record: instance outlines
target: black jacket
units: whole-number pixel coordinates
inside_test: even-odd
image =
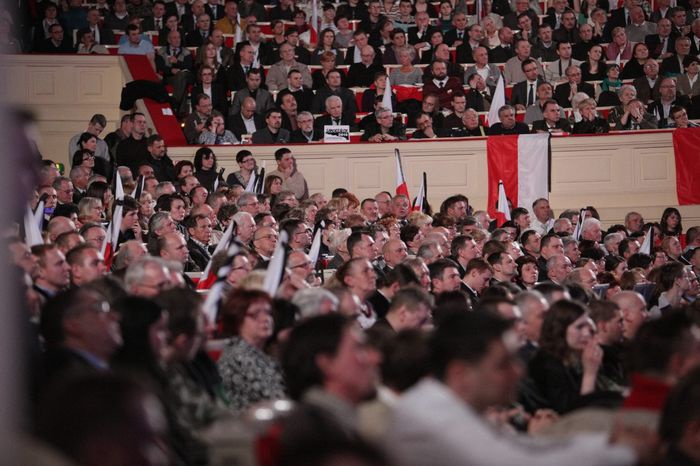
[[[190,258],[201,270],[205,270],[208,263],[211,258],[211,256],[208,249],[203,248],[197,244],[191,239],[188,239],[187,244],[188,249],[190,254]]]
[[[148,161],[149,165],[153,168],[154,175],[159,182],[169,181],[173,182],[176,181],[174,166],[172,159],[166,154],[160,159],[156,159],[149,157]]]
[[[248,133],[240,113],[229,115],[228,121],[227,128],[235,135],[238,140],[241,140],[241,136]],[[253,119],[255,122],[256,129],[260,130],[265,127],[265,122],[263,117],[257,114],[254,114]]]

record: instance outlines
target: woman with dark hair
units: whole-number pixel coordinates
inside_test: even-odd
[[[267,293],[257,290],[238,289],[227,298],[221,312],[221,325],[223,334],[230,337],[218,362],[218,367],[233,409],[239,413],[257,402],[285,397],[285,388],[283,378],[278,363],[264,352],[265,344],[273,333],[272,301]]]
[[[179,160],[175,165],[175,176],[178,181],[183,179],[185,177],[194,174],[194,165],[191,161],[187,160]]]
[[[112,214],[113,199],[113,194],[109,185],[105,182],[100,181],[96,181],[91,183],[86,192],[85,197],[90,197],[100,199],[102,203],[106,218],[110,221]]]
[[[318,37],[318,41],[316,49],[312,52],[311,65],[321,65],[321,59],[327,52],[332,53],[337,57],[339,53],[335,45],[335,33],[330,27],[322,30]]]
[[[229,186],[240,185],[245,189],[250,181],[252,174],[256,172],[257,165],[255,159],[250,151],[246,150],[241,150],[236,155],[236,161],[240,169],[231,174],[227,177],[226,182]]]
[[[443,34],[439,29],[435,29],[430,33],[429,38],[430,49],[422,51],[420,63],[425,64],[430,64],[433,59],[436,47],[444,42]]]
[[[606,76],[606,71],[605,60],[602,59],[603,51],[601,45],[595,44],[589,50],[587,54],[587,60],[580,65],[582,77],[582,81],[595,81],[599,80],[602,81]]]
[[[538,281],[539,269],[537,261],[533,256],[524,255],[516,259],[517,272],[516,285],[523,290],[528,290],[533,288]]]
[[[640,42],[634,45],[632,53],[632,58],[625,65],[619,77],[622,80],[629,80],[638,78],[644,76],[644,66],[649,58],[649,51],[647,46],[644,42]]]
[[[529,375],[547,403],[545,407],[549,407],[560,413],[565,413],[577,407],[583,396],[591,394],[596,390],[597,378],[603,355],[602,350],[595,340],[595,325],[589,316],[585,307],[573,301],[562,300],[553,304],[544,317],[539,343],[540,347],[528,366]]]
[[[682,224],[682,218],[679,210],[673,207],[667,207],[663,212],[660,223],[661,235],[666,236],[671,236],[680,237],[683,231]]]
[[[275,205],[276,198],[278,194],[282,191],[282,186],[283,180],[279,177],[275,175],[270,175],[265,178],[264,185],[264,194],[270,195],[271,199],[270,201],[271,205]]]
[[[78,149],[73,155],[71,163],[72,167],[80,166],[88,169],[92,172],[95,166],[95,157],[94,152],[88,149]]]
[[[223,185],[224,181],[220,173],[217,172],[217,163],[216,156],[210,148],[206,147],[202,147],[196,151],[194,159],[194,166],[195,170],[194,175],[202,186],[203,186],[210,192],[215,192],[214,186],[217,179],[219,180],[219,185]]]
[[[97,146],[97,138],[92,134],[84,131],[80,136],[77,142],[79,150],[73,155],[73,166],[76,166],[76,157],[77,152],[86,150],[92,152],[94,161],[89,165],[85,165],[95,173],[105,176],[109,179],[110,169],[108,162],[105,160],[94,156]],[[79,166],[82,163],[77,163]]]
[[[628,266],[626,261],[623,257],[616,255],[610,254],[605,257],[605,272],[611,273],[615,279],[619,282],[621,279],[624,272],[628,270]]]

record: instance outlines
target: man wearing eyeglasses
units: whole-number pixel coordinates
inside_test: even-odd
[[[185,225],[190,236],[187,242],[188,247],[191,258],[200,269],[204,270],[211,258],[211,254],[208,246],[212,233],[211,219],[204,215],[189,216],[185,221]]]
[[[42,390],[47,390],[51,383],[69,375],[86,374],[108,370],[110,358],[122,343],[122,339],[118,314],[111,311],[110,306],[100,294],[87,288],[79,287],[60,294],[48,301],[42,310],[41,323],[41,332],[46,349],[42,359],[41,384]]]
[[[285,219],[280,225],[280,232],[284,230],[287,232],[289,239],[289,247],[294,251],[306,251],[311,243],[311,232],[307,225],[303,221],[296,219]]]
[[[310,284],[316,284],[316,278],[314,274],[314,265],[308,255],[301,251],[294,251],[289,254],[287,261],[287,268],[290,270],[291,274]]]
[[[129,265],[125,275],[124,281],[127,292],[131,295],[149,298],[155,297],[162,291],[171,287],[171,281],[169,273],[164,260],[160,258],[151,256],[145,256]]]
[[[254,250],[258,257],[256,269],[265,269],[271,258],[277,243],[278,233],[271,227],[259,227],[255,233],[252,242]]]

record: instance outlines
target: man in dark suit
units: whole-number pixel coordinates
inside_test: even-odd
[[[219,4],[218,0],[210,0],[204,7],[205,11],[210,17],[213,22],[217,21],[225,16],[224,5]]]
[[[384,67],[375,63],[375,50],[369,45],[361,48],[361,62],[352,64],[349,69],[346,82],[347,82],[348,87],[369,87],[373,82],[375,73],[380,72],[385,72]]]
[[[326,114],[316,119],[315,124],[315,131],[323,135],[323,127],[328,126],[349,125],[351,131],[356,131],[358,130],[353,117],[351,117],[343,112],[343,106],[341,98],[337,96],[329,96],[325,102],[325,106]]]
[[[312,104],[312,113],[318,114],[324,112],[326,99],[332,95],[335,95],[341,98],[343,109],[343,113],[351,119],[354,120],[357,110],[357,105],[354,93],[347,88],[342,86],[342,71],[335,69],[328,72],[326,76],[326,86],[317,91]]]
[[[562,26],[553,32],[553,38],[555,42],[568,42],[572,44],[578,43],[580,39],[576,21],[576,14],[572,11],[566,11],[562,16]]]
[[[250,44],[245,44],[239,49],[236,55],[237,59],[226,71],[226,78],[227,88],[232,91],[237,91],[247,87],[247,77],[249,72],[253,69],[259,69],[254,66],[254,52]],[[259,74],[261,81],[260,86],[264,88],[265,74],[261,72]]]
[[[208,246],[211,238],[212,230],[211,220],[205,215],[188,216],[185,220],[185,225],[189,234],[189,238],[187,241],[187,247],[189,251],[190,259],[198,266],[200,270],[205,270],[211,258],[211,253]]]
[[[700,21],[696,19],[693,22],[691,26],[691,31],[688,35],[691,41],[690,55],[695,56],[700,55]]]
[[[689,55],[691,51],[691,38],[684,36],[676,38],[674,45],[675,49],[675,54],[664,59],[661,64],[660,71],[660,75],[673,77],[677,76],[685,72],[683,62]]]
[[[691,103],[688,97],[677,95],[677,86],[674,78],[663,78],[660,84],[660,97],[653,102],[648,106],[647,111],[658,119],[658,128],[666,128],[672,125],[674,122],[671,116],[671,107],[678,106],[685,108],[691,114]]]
[[[456,78],[447,76],[447,63],[441,60],[437,60],[432,63],[431,67],[433,78],[432,80],[424,84],[423,91],[424,94],[433,94],[439,96],[440,109],[452,109],[452,94],[458,91],[463,93],[462,81]]]
[[[117,315],[113,312],[109,312],[109,308],[99,294],[86,288],[77,287],[59,294],[48,300],[41,312],[41,333],[47,350],[42,356],[40,377],[42,390],[47,390],[57,382],[69,376],[77,376],[98,373],[109,369],[109,360],[122,343]],[[95,313],[99,313],[100,318],[95,317]]]
[[[140,24],[142,31],[156,31],[160,33],[165,26],[165,16],[167,9],[166,4],[161,0],[157,0],[153,3],[152,10],[152,15],[144,18],[143,19]]]
[[[444,42],[449,46],[458,47],[468,39],[468,27],[467,29],[468,19],[465,13],[459,12],[453,16],[452,25],[454,26],[444,34]]]
[[[213,29],[210,35],[209,34],[208,42],[212,43],[216,49],[219,61],[223,69],[227,68],[234,64],[234,55],[233,50],[225,45],[225,41],[223,33],[220,29]]]
[[[571,108],[571,99],[577,92],[585,92],[590,98],[595,98],[595,91],[592,85],[581,80],[581,71],[579,66],[572,65],[567,68],[565,73],[568,80],[566,83],[558,85],[554,94],[554,98],[563,108]]]
[[[427,45],[429,45],[429,39],[435,28],[430,25],[430,18],[427,12],[420,12],[415,15],[415,20],[416,26],[408,28],[408,41],[410,45],[414,46],[416,50],[424,48]]]
[[[256,112],[256,101],[251,96],[244,98],[240,107],[240,111],[229,115],[227,127],[236,137],[240,141],[243,134],[253,134],[265,127],[265,120],[260,114]]]
[[[492,98],[492,91],[488,89],[484,80],[481,75],[476,73],[469,76],[468,83],[471,89],[466,94],[466,107],[471,108],[479,112],[489,110]]]
[[[175,30],[168,33],[167,44],[159,49],[156,55],[156,69],[163,77],[164,84],[169,84],[173,86],[173,98],[175,101],[177,111],[181,114],[186,114],[187,110],[185,105],[186,99],[187,87],[194,82],[193,67],[193,60],[192,55],[189,50],[181,46],[181,41],[180,32]]]
[[[493,272],[491,267],[483,258],[475,258],[470,260],[467,264],[461,285],[461,290],[465,292],[470,298],[472,307],[478,305],[480,295],[486,287],[488,287]]]
[[[504,27],[499,30],[498,35],[502,44],[488,51],[489,61],[491,63],[504,63],[514,56],[515,56],[515,52],[513,48],[513,39],[514,35],[511,29],[507,27]]]
[[[72,40],[64,34],[64,30],[60,23],[54,23],[49,28],[50,37],[44,40],[40,50],[44,53],[73,53],[73,49]]]
[[[538,68],[534,59],[527,59],[522,62],[521,67],[526,77],[526,79],[515,84],[512,90],[510,103],[519,110],[523,110],[536,102],[538,86],[544,81],[538,74]]]
[[[180,25],[183,30],[187,33],[195,31],[197,27],[197,22],[200,15],[206,14],[203,0],[195,0],[191,5],[190,9],[185,15],[180,18]]]
[[[191,6],[188,0],[177,0],[166,4],[166,16],[177,15],[179,24],[182,24],[184,18],[185,18],[191,14]]]
[[[659,66],[656,60],[649,58],[643,67],[644,76],[637,78],[633,81],[633,85],[637,91],[637,97],[642,103],[647,104],[651,101],[659,98],[660,94],[660,87],[662,79],[659,75]]]
[[[255,144],[272,144],[289,142],[290,138],[290,132],[282,127],[281,129],[282,119],[282,115],[279,109],[273,108],[266,113],[265,120],[265,127],[257,131],[253,134],[252,141]]]
[[[670,19],[660,19],[657,25],[657,33],[647,35],[644,41],[648,48],[650,57],[657,59],[665,59],[673,53],[674,49],[674,43],[676,36],[678,35],[672,32],[672,25]]]
[[[482,26],[475,24],[468,29],[468,38],[461,45],[457,47],[456,54],[456,61],[461,64],[466,63],[474,63],[473,53],[475,49],[479,47],[484,37]]]
[[[309,88],[303,86],[302,73],[296,70],[291,70],[288,75],[288,85],[278,93],[277,100],[277,106],[279,106],[283,96],[287,94],[292,94],[297,102],[298,111],[311,111],[314,94]]]
[[[686,24],[687,20],[687,13],[685,9],[681,6],[677,6],[672,8],[670,14],[672,26],[672,32],[679,36],[687,35],[689,29]]]
[[[188,47],[199,47],[208,42],[211,31],[211,18],[205,13],[197,16],[196,27],[193,31],[187,33],[185,39],[185,45]]]
[[[566,132],[571,132],[571,128],[567,119],[561,117],[561,110],[559,105],[554,99],[550,99],[545,102],[543,108],[543,119],[533,122],[532,127],[532,132],[547,132],[551,133]]]
[[[90,8],[87,12],[87,18],[88,28],[92,31],[95,38],[95,43],[103,45],[111,45],[115,43],[115,39],[112,30],[109,29],[100,25],[100,14],[98,8]]]
[[[235,56],[240,56],[240,52],[243,47],[247,45],[251,46],[253,52],[252,63],[258,66],[270,65],[274,63],[274,55],[271,46],[263,41],[261,29],[259,25],[255,24],[248,24],[246,27],[246,32],[247,40],[241,42],[236,45],[235,52]]]
[[[370,44],[368,42],[368,34],[361,29],[354,32],[353,35],[354,45],[348,48],[345,54],[344,63],[346,65],[350,65],[361,62],[361,49]],[[381,66],[381,59],[382,55],[379,49],[372,46],[375,51],[375,58],[374,63]]]
[[[606,24],[606,28],[610,31],[616,27],[620,27],[624,28],[632,22],[631,17],[631,9],[638,4],[633,0],[625,0],[623,8],[616,9],[611,12],[609,20]]]
[[[491,125],[488,131],[488,135],[501,135],[524,134],[530,133],[529,127],[523,123],[516,121],[515,116],[515,109],[509,105],[505,105],[499,109],[498,115],[500,120],[499,122]]]
[[[323,138],[323,134],[317,131],[314,127],[314,116],[309,112],[299,112],[297,116],[297,129],[291,133],[290,142],[295,143],[307,143],[320,140]]]

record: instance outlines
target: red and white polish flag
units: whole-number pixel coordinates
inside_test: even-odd
[[[398,149],[395,149],[396,176],[397,179],[395,193],[398,195],[404,195],[410,200],[409,192],[402,165],[400,153]]]
[[[539,198],[548,198],[550,166],[549,162],[550,136],[547,132],[538,134],[522,135],[491,136],[487,140],[488,190],[488,210],[490,215],[495,218],[497,214],[497,202],[499,198],[499,181],[502,181],[505,192],[513,207],[517,206],[526,208],[531,211],[533,202]]]

